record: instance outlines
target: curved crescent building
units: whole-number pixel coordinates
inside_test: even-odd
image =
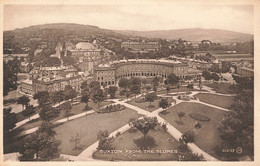
[[[177,61],[169,60],[141,59],[135,60],[137,59],[129,59],[131,60],[126,60],[114,61],[106,65],[98,65],[100,66],[94,68],[94,77],[96,81],[100,82],[100,85],[106,84],[107,85],[115,85],[118,80],[125,77],[127,78],[134,77],[151,77],[160,76],[164,78],[166,78],[169,74],[173,73],[180,77],[180,78],[184,78],[189,75],[188,74],[188,63],[185,63]]]

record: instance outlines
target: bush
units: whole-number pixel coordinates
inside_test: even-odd
[[[122,105],[118,104],[116,105],[110,105],[105,107],[105,108],[98,110],[97,109],[97,113],[105,113],[116,112],[124,110],[126,107]]]
[[[208,117],[204,115],[197,113],[193,113],[189,114],[190,117],[196,120],[201,121],[208,121],[212,120]]]
[[[117,137],[122,134],[120,133],[122,132],[117,132],[115,136]]]

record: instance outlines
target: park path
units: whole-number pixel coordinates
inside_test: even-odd
[[[164,119],[159,116],[159,113],[164,110],[161,108],[158,109],[152,112],[150,112],[140,108],[127,103],[125,102],[129,100],[125,100],[121,101],[118,99],[112,99],[111,101],[115,102],[116,104],[120,104],[125,106],[136,111],[138,113],[142,115],[152,117],[156,117],[158,120],[158,122],[166,124],[168,130],[166,131],[177,140],[181,139],[182,133]],[[74,156],[73,159],[77,161],[88,160],[93,160],[92,155],[97,149],[98,145],[98,141],[88,147],[81,153],[75,158]],[[217,161],[217,159],[213,157],[201,149],[193,143],[188,143],[188,147],[194,152],[192,153],[196,153],[200,155],[203,155],[206,160],[211,161]],[[127,123],[126,125],[122,127],[110,134],[110,136],[116,136],[114,135],[118,132],[122,133],[128,130],[130,127]],[[171,103],[171,107],[172,107],[182,102],[184,101],[182,101],[177,99],[177,96],[167,96],[167,95],[164,97],[171,97],[177,102],[173,102]],[[161,96],[163,95],[158,95]]]

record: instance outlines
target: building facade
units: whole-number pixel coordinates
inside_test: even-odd
[[[110,64],[107,66],[103,66],[95,67],[94,70],[94,79],[99,82],[100,82],[100,85],[106,84],[109,85],[115,85],[118,80],[125,77],[127,78],[136,77],[152,77],[159,76],[165,78],[170,74],[173,73],[182,78],[189,76],[188,68],[188,64],[186,63],[182,63],[178,61],[153,60],[147,60],[143,59],[137,60],[132,59],[134,60],[125,60],[115,61]]]
[[[130,50],[138,52],[145,51],[154,51],[159,50],[161,46],[159,42],[122,42],[121,45],[122,48],[132,49]]]

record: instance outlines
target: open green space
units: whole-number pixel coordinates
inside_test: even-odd
[[[16,129],[21,130],[27,130],[35,127],[40,125],[42,121],[40,119],[36,119],[34,120],[30,120],[32,121],[28,122],[20,127]],[[84,103],[78,103],[80,104],[73,105],[71,110],[70,113],[71,114],[70,116],[79,114],[83,112],[84,112],[86,104]],[[55,121],[62,119],[67,117],[66,116],[65,111],[61,110],[59,116],[52,120]],[[90,101],[88,105],[89,105],[89,107],[93,109],[97,109],[97,104],[96,104],[91,101]],[[101,103],[100,102],[100,107],[113,103],[114,102],[109,101],[105,101]],[[22,116],[21,114],[20,116]]]
[[[236,86],[228,83],[213,83],[211,84],[205,84],[205,86],[207,86],[211,88],[213,88],[213,91],[214,89],[217,93],[230,94],[235,94],[235,91],[234,86]]]
[[[133,141],[139,139],[143,136],[141,132],[133,128],[132,128],[115,138],[113,143],[111,144],[114,148],[114,150],[122,150],[122,153],[110,154],[101,153],[97,151],[93,154],[93,158],[97,159],[106,160],[113,160],[134,161],[167,161],[171,160],[174,161],[178,160],[178,154],[176,153],[160,154],[162,153],[144,153],[142,150],[141,153],[137,151],[135,152],[137,153],[130,153],[130,149],[131,150],[140,150],[140,149]],[[151,150],[177,150],[180,145],[181,144],[166,132],[160,128],[161,129],[155,130],[150,130],[148,134],[148,136],[152,136],[155,140],[155,147],[151,148]]]
[[[138,98],[137,98],[127,102],[128,103],[132,105],[136,106],[147,111],[151,112],[156,110],[160,108],[159,105],[159,103],[161,99],[161,97],[157,97],[159,98],[157,99],[153,102],[151,104],[151,108],[150,106],[150,102],[146,101],[148,102],[140,102],[142,103],[135,102],[145,97],[140,97]],[[172,103],[173,101],[174,100],[170,97],[167,97],[168,103]]]
[[[103,131],[106,130],[110,133],[114,131],[128,123],[128,121],[132,118],[137,118],[141,116],[134,111],[127,108],[127,109],[123,110],[123,111],[104,114],[93,114],[76,119],[62,124],[58,126],[55,130],[57,133],[56,138],[61,141],[60,149],[62,154],[74,155],[78,155],[85,149],[89,146],[97,141],[97,135],[99,131]],[[82,150],[73,150],[73,144],[70,144],[70,141],[71,137],[76,137],[77,133],[79,134],[80,141]]]
[[[210,104],[215,105],[220,107],[229,109],[233,103],[234,97],[224,96],[212,94],[208,94],[203,93],[195,95],[195,97],[199,98],[200,101]]]
[[[195,141],[194,143],[203,150],[211,155],[215,157],[218,157],[215,153],[214,149],[217,145],[221,146],[222,140],[220,136],[220,133],[218,129],[219,122],[221,121],[225,114],[225,112],[217,109],[200,104],[196,103],[181,103],[169,109],[164,113],[162,111],[159,115],[166,120],[175,127],[182,133],[183,133],[190,130],[190,131],[194,131],[195,135]],[[201,121],[198,122],[202,125],[200,129],[195,129],[195,124],[197,121],[189,116],[190,113],[198,113],[205,116],[209,117],[211,120],[207,122]],[[180,111],[184,112],[185,116],[180,119],[178,115],[177,115]]]

